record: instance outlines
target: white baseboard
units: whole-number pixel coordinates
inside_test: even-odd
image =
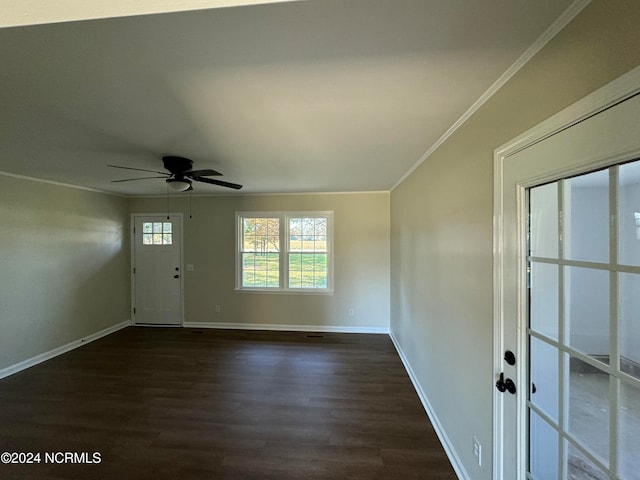
[[[228,329],[249,330],[291,331],[312,332],[335,333],[354,333],[377,334],[389,334],[389,329],[385,327],[366,327],[344,326],[306,325],[282,325],[266,324],[244,323],[191,322],[184,322],[182,327],[191,328]]]
[[[424,390],[423,390],[394,334],[390,331],[389,335],[399,355],[410,378],[418,395],[429,418],[458,478],[462,480],[470,480],[470,477],[463,465],[443,427],[433,409]]]
[[[90,335],[71,342],[67,344],[25,360],[0,370],[0,379],[4,378],[36,365],[86,344],[108,335],[131,325],[131,322],[127,320]]]

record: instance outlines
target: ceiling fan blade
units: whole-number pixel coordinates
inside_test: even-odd
[[[213,176],[221,176],[222,174],[214,170],[209,169],[206,169],[202,170],[195,170],[184,172],[184,175],[192,177]]]
[[[154,173],[165,175],[169,178],[170,174],[166,172],[162,172],[151,170],[137,168],[120,166],[114,165],[106,165],[109,167],[123,169],[138,171]],[[156,177],[159,178],[161,177]]]
[[[111,183],[115,183],[132,181],[139,180],[147,179],[168,178],[166,177],[155,176],[153,177],[145,177],[133,178],[129,179],[115,180],[111,181]]]
[[[242,185],[232,183],[219,180],[206,178],[202,177],[192,177],[194,181],[197,181],[210,184],[217,185],[234,189],[241,189]]]

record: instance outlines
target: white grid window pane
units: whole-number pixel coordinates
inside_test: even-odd
[[[569,431],[585,448],[607,465],[609,460],[609,412],[611,408],[609,394],[609,376],[604,372],[576,358],[570,358],[569,379]]]
[[[242,219],[242,243],[241,286],[248,288],[278,288],[280,284],[280,219],[276,217],[248,217]]]
[[[142,229],[142,241],[143,245],[172,245],[173,241],[172,234],[172,222],[143,222]]]
[[[238,288],[272,289],[280,291],[299,290],[316,291],[325,290],[330,292],[331,284],[331,257],[330,253],[331,231],[331,213],[311,212],[307,215],[284,212],[279,212],[264,216],[247,212],[237,215],[238,239],[237,276],[236,282]]]
[[[530,244],[531,256],[538,257],[558,258],[558,246],[559,242],[558,225],[558,187],[556,183],[534,187],[530,191],[530,229],[531,233]]]
[[[324,289],[328,287],[328,268],[327,221],[327,217],[297,217],[289,219],[289,260],[288,264],[289,272],[289,288]]]
[[[534,412],[530,412],[529,435],[529,440],[531,448],[529,459],[529,471],[533,474],[533,478],[540,479],[558,479],[558,433],[540,417]]]
[[[564,444],[563,477],[568,479],[589,478],[596,480],[611,478],[639,479],[640,459],[637,446],[640,427],[640,325],[637,314],[640,306],[640,161],[564,180],[545,186],[550,194],[546,200],[537,187],[529,191],[531,255],[529,358],[530,382],[536,384],[536,393],[531,392],[530,455],[532,478],[556,478],[558,471],[543,471],[552,465],[543,459],[548,455],[557,457],[540,438],[544,429],[549,431],[548,439],[557,450],[557,443],[548,427],[559,429]],[[564,218],[550,211],[545,216],[554,220],[546,223],[532,217],[546,204],[549,210],[557,200],[550,192],[557,186],[563,199]],[[535,249],[542,246],[550,253],[561,238],[562,259]],[[536,416],[538,409],[551,419],[553,427]],[[563,359],[563,368],[556,370],[555,363],[559,352]],[[539,397],[543,386],[550,394],[547,398]],[[553,384],[561,382],[563,386],[555,393]],[[541,335],[553,339],[548,341],[535,338]]]
[[[620,470],[622,479],[628,479],[639,478],[639,473],[638,469],[640,465],[638,446],[640,430],[640,388],[636,387],[625,382],[621,382],[620,391],[620,399],[619,436],[618,447],[620,454]]]
[[[305,253],[291,253],[289,256],[289,288],[327,288],[327,276],[328,272],[327,265],[327,254]]]
[[[621,165],[619,169],[618,218],[618,235],[619,263],[627,265],[640,266],[640,162],[634,162],[626,165]]]
[[[564,201],[565,199],[564,218],[565,258],[582,261],[609,262],[609,170],[602,170],[564,180],[565,188]]]

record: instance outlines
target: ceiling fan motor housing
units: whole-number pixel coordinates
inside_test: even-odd
[[[192,170],[193,165],[193,161],[187,158],[176,156],[162,156],[163,163],[165,168],[174,175],[178,176],[182,176],[186,172]]]

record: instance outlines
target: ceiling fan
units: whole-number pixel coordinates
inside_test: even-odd
[[[119,180],[113,180],[112,183],[126,182],[147,179],[160,178],[164,178],[168,186],[172,189],[179,192],[184,192],[193,190],[192,182],[195,181],[221,186],[234,189],[241,189],[242,185],[237,184],[215,179],[205,178],[211,176],[221,176],[222,174],[214,170],[209,169],[199,170],[193,170],[193,161],[187,158],[176,156],[162,156],[164,167],[168,172],[163,172],[137,168],[112,165],[106,165],[115,168],[160,174],[161,176],[142,177]]]

